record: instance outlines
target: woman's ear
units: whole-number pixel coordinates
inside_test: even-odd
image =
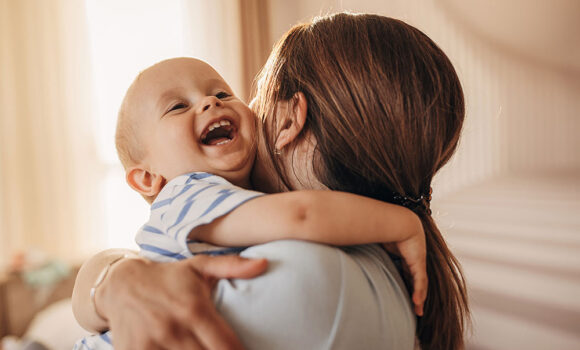
[[[126,180],[130,187],[145,197],[150,198],[154,198],[161,190],[165,184],[165,179],[162,175],[153,173],[138,166],[128,168],[126,175]]]
[[[289,144],[293,142],[302,131],[306,121],[307,111],[307,102],[305,96],[302,92],[297,92],[292,98],[287,101],[282,101],[278,103],[278,110],[282,112],[279,113],[280,117],[277,122],[276,129],[277,127],[277,138],[275,144],[275,149],[279,151]]]

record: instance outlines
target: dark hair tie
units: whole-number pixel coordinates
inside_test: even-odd
[[[428,215],[432,214],[430,207],[430,202],[432,198],[432,187],[429,187],[428,193],[423,194],[416,198],[411,197],[403,196],[397,193],[393,194],[393,198],[396,203],[405,207],[415,212],[418,210],[422,210],[424,212]]]

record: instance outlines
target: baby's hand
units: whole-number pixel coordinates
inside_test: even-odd
[[[412,296],[412,300],[414,304],[414,311],[419,316],[423,316],[423,307],[426,299],[428,286],[428,279],[426,269],[426,252],[425,233],[422,231],[413,235],[407,239],[399,242],[388,244],[384,244],[385,248],[389,251],[399,255],[403,258],[411,278],[413,290]]]

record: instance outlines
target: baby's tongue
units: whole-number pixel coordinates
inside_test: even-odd
[[[229,141],[229,138],[225,137],[217,137],[210,139],[207,143],[210,145],[216,145],[220,143],[225,141]]]
[[[212,130],[206,135],[206,139],[205,143],[208,145],[219,145],[220,143],[227,142],[231,140],[232,127],[230,126],[222,126]]]

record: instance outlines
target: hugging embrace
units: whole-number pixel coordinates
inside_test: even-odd
[[[278,43],[259,76],[257,94],[250,108],[237,98],[220,75],[205,62],[189,58],[168,59],[143,71],[129,87],[119,113],[116,141],[128,184],[151,204],[151,217],[136,234],[141,254],[112,249],[98,254],[82,265],[72,298],[75,315],[82,326],[99,334],[78,341],[77,349],[306,349],[462,349],[463,333],[468,313],[465,285],[458,263],[447,246],[430,214],[431,181],[436,172],[450,159],[457,145],[464,117],[463,93],[455,71],[446,55],[423,33],[401,21],[377,15],[341,14],[323,17],[291,29]]]

